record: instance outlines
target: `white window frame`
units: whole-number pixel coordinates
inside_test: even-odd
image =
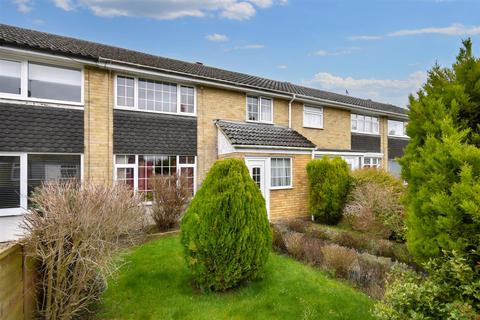
[[[397,137],[408,138],[407,134],[406,136],[406,131],[407,121],[392,119],[388,119],[387,122],[387,130],[388,136],[393,137]],[[390,134],[390,124],[391,120],[393,122],[398,122],[402,123],[403,129],[403,134],[400,135],[396,134]]]
[[[308,128],[323,129],[324,127],[324,108],[311,105],[304,105],[303,108],[303,127]],[[306,125],[306,115],[309,114],[321,117],[321,121],[320,125],[316,126],[312,125]],[[312,109],[317,109],[317,111],[310,110],[306,110],[309,108]]]
[[[21,63],[21,93],[19,94],[4,93],[0,92],[0,99],[9,99],[20,100],[29,102],[33,102],[50,103],[83,107],[84,103],[84,68],[80,66],[75,66],[63,64],[58,64],[50,62],[45,62],[34,60],[21,59],[4,56],[0,56],[0,60],[7,60]],[[29,88],[28,83],[28,63],[43,64],[51,67],[76,69],[80,71],[81,75],[81,97],[80,102],[70,101],[51,99],[46,99],[30,97],[28,95]]]
[[[161,154],[144,154],[124,153],[119,154],[114,154],[113,161],[113,176],[114,182],[117,182],[117,168],[134,168],[134,192],[137,193],[138,191],[138,167],[139,169],[138,162],[139,156],[156,156]],[[179,161],[180,155],[176,155],[176,172],[181,176],[181,168],[194,168],[194,188],[193,192],[196,193],[197,189],[197,156],[194,156],[194,164],[180,164]],[[135,155],[135,164],[116,164],[116,157],[119,155]],[[151,204],[151,201],[145,201],[144,204],[149,205]],[[166,154],[163,156],[171,156]]]
[[[182,83],[151,77],[139,75],[126,74],[122,73],[117,73],[114,77],[114,108],[117,109],[135,111],[150,113],[171,114],[177,115],[192,116],[197,116],[197,89],[195,85],[191,84]],[[177,85],[177,101],[176,112],[170,112],[151,110],[138,109],[138,99],[139,101],[138,92],[138,83],[140,78],[143,79],[156,81],[161,82],[165,82]],[[117,102],[117,80],[119,76],[122,77],[134,78],[134,107],[119,106]],[[181,86],[193,88],[194,92],[194,108],[193,113],[181,112]]]
[[[246,121],[248,122],[257,123],[262,123],[273,124],[274,120],[274,99],[269,97],[263,96],[259,96],[255,95],[247,94],[245,100]],[[257,98],[258,102],[258,110],[259,120],[249,120],[248,105],[248,97],[250,97]],[[269,100],[271,101],[271,111],[270,116],[271,120],[267,121],[261,120],[262,111],[261,102],[262,99]]]
[[[351,122],[350,129],[351,127],[351,132],[358,133],[374,135],[379,135],[380,129],[380,120],[378,116],[367,115],[361,114],[351,113]],[[372,132],[366,131],[365,129],[366,119],[367,117],[372,119],[371,120]],[[364,122],[364,130],[359,130],[358,120],[358,116],[360,116],[364,117],[363,124]],[[353,127],[352,122],[355,120],[357,123],[357,129],[353,129]],[[377,125],[377,131],[373,131],[374,125],[375,122]],[[373,120],[376,119],[376,121]]]
[[[368,156],[363,156],[361,159],[361,168],[365,168],[365,159],[370,159],[370,161],[375,160],[377,162],[374,167],[372,163],[371,162],[368,168],[382,168],[382,160],[384,160],[380,157],[374,156],[370,156],[366,155]]]
[[[293,187],[293,158],[291,157],[280,156],[276,157],[270,157],[269,160],[269,169],[268,167],[269,173],[269,189],[272,190],[292,189]],[[271,173],[272,169],[272,159],[289,159],[290,161],[290,184],[285,186],[272,186],[272,181],[273,177]]]

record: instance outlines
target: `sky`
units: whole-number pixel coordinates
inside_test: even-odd
[[[207,65],[345,94],[406,107],[409,93],[415,93],[426,79],[428,70],[437,62],[443,66],[450,66],[454,61],[463,39],[472,37],[475,54],[480,57],[480,0],[257,0],[0,0],[0,23],[8,24],[118,46],[167,57],[194,62],[201,62]]]

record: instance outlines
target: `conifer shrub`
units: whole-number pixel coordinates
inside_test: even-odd
[[[250,176],[247,168],[243,161],[238,159],[218,160],[210,170],[200,189],[191,202],[181,222],[181,238],[185,251],[186,262],[198,287],[205,291],[221,291],[237,286],[242,282],[255,279],[260,275],[266,263],[272,244],[272,235],[267,216],[265,201],[259,189]]]
[[[338,223],[341,219],[343,210],[352,184],[347,163],[339,157],[331,159],[326,156],[321,159],[311,160],[307,166],[307,171],[309,187],[309,209],[315,220],[319,222],[333,225]]]

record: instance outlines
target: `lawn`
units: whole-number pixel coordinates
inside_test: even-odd
[[[126,263],[119,272],[114,280],[110,280],[99,309],[98,319],[274,319],[372,319],[370,313],[373,303],[368,297],[345,284],[329,278],[321,272],[284,256],[271,253],[264,278],[230,292],[203,294],[195,289],[184,262],[181,247],[178,236],[171,236],[149,242],[130,251],[126,257]]]

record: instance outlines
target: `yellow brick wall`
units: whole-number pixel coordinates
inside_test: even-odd
[[[306,137],[321,149],[351,149],[351,119],[350,112],[351,111],[328,107],[323,107],[324,115],[324,124],[323,129],[307,128],[303,127],[303,103],[294,102],[292,105],[292,128],[294,129]]]
[[[197,87],[197,115],[198,119],[197,132],[197,150],[198,154],[197,169],[197,180],[200,185],[209,169],[218,158],[217,153],[217,129],[214,123],[216,119],[242,121],[246,121],[246,94],[241,92],[232,91],[209,87]],[[273,107],[274,123],[280,125],[288,126],[288,101],[273,99]]]
[[[96,68],[85,67],[85,83],[84,94],[85,100],[84,123],[84,142],[85,146],[84,155],[84,179],[88,180],[112,182],[113,178],[112,176],[113,156],[113,103],[114,99],[113,80],[113,75],[108,71]]]

